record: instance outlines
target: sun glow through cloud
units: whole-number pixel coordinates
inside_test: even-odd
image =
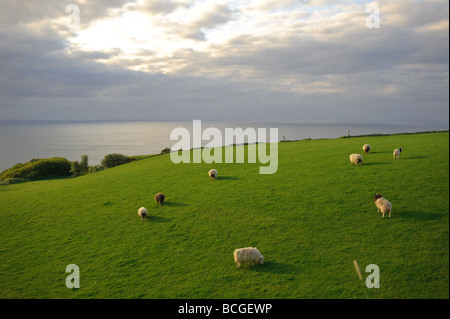
[[[273,48],[286,46],[300,37],[327,41],[339,38],[339,33],[351,28],[363,29],[364,15],[364,5],[347,2],[312,1],[301,1],[285,0],[281,1],[269,0],[259,1],[253,0],[228,2],[209,0],[190,2],[162,1],[160,7],[154,6],[154,2],[141,0],[127,3],[118,8],[110,9],[105,17],[96,20],[75,33],[69,42],[73,50],[109,52],[115,51],[120,53],[98,61],[103,63],[122,64],[129,69],[153,72],[171,73],[185,68],[190,63],[188,53],[198,53],[213,57],[223,57],[228,55],[227,51],[221,50],[237,40],[249,49],[254,45],[261,47]],[[175,58],[182,51],[183,61]],[[242,42],[244,37],[249,37],[248,43]],[[276,37],[276,41],[271,40]]]

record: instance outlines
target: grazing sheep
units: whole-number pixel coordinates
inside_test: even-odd
[[[369,144],[365,144],[363,147],[363,149],[365,153],[369,153],[370,149],[371,151],[371,146]]]
[[[144,207],[141,207],[140,209],[139,207],[138,214],[141,218],[142,221],[147,218],[148,214],[148,210]]]
[[[234,254],[234,260],[236,264],[237,267],[239,268],[241,264],[245,263],[249,263],[251,262],[253,266],[255,262],[258,263],[263,264],[264,260],[264,258],[258,250],[257,248],[249,247],[245,248],[236,249],[233,254]]]
[[[212,169],[209,171],[209,175],[211,179],[216,179],[218,177],[218,173],[216,169]]]
[[[362,155],[358,154],[351,154],[349,158],[350,158],[350,161],[353,165],[353,162],[357,167],[358,163],[363,163],[363,159]]]
[[[397,149],[394,150],[393,155],[394,161],[396,157],[398,160],[399,158],[399,156],[404,149],[402,146],[401,148]]]
[[[162,205],[165,199],[165,195],[162,193],[157,193],[154,197],[154,198],[156,202],[161,204]]]
[[[389,214],[389,217],[391,217],[392,205],[389,201],[384,198],[379,194],[375,194],[374,201],[374,202],[378,209],[378,213],[379,212],[383,213],[382,218],[384,218],[386,212],[390,213]]]

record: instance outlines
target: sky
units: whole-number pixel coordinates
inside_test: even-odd
[[[208,0],[100,0],[96,1],[78,0],[0,0],[0,120],[119,120],[190,121],[196,119],[212,121],[323,121],[374,123],[408,123],[449,125],[449,0],[340,1],[332,0],[254,0],[232,1]]]

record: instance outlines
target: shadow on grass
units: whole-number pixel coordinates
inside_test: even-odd
[[[398,213],[398,217],[403,218],[414,219],[424,221],[437,220],[442,218],[446,215],[445,214],[435,213],[426,212],[408,211],[402,211]]]
[[[227,180],[231,181],[235,180],[239,180],[241,178],[229,176],[220,176],[216,179],[221,180],[227,181]]]
[[[256,266],[254,267],[250,267],[251,270],[258,272],[264,273],[283,274],[291,274],[298,273],[299,271],[298,267],[293,265],[275,262],[269,261],[268,261],[263,264],[254,265]]]
[[[365,166],[378,165],[386,165],[391,163],[389,162],[368,162],[370,163],[365,162],[361,165]]]
[[[401,159],[409,159],[407,160],[411,159],[413,160],[416,159],[421,159],[428,158],[428,156],[421,156],[411,157],[407,156],[409,157],[404,157],[402,158],[401,156]]]
[[[365,153],[362,155],[367,154],[392,154],[392,151],[370,151],[369,153]]]
[[[168,201],[170,202],[164,202],[163,205],[157,205],[160,206],[177,207],[186,207],[190,205],[183,203],[174,202]]]
[[[166,223],[170,222],[173,218],[169,218],[160,216],[154,216],[150,215],[148,218],[148,221],[158,223]]]

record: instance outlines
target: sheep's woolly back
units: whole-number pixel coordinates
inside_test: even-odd
[[[378,209],[378,211],[382,213],[384,218],[385,213],[389,213],[389,216],[391,216],[392,208],[392,204],[386,199],[382,197],[380,197],[374,201],[375,204]]]
[[[403,147],[399,149],[396,149],[393,151],[393,155],[394,159],[397,158],[399,159],[399,156],[403,150]]]
[[[368,144],[366,144],[363,146],[363,150],[367,153],[371,150],[371,146]]]
[[[392,208],[392,204],[386,199],[382,197],[383,198],[380,198],[375,201],[375,205],[382,211],[380,212],[389,212]]]
[[[248,247],[244,248],[236,249],[233,254],[234,256],[234,260],[238,268],[241,264],[246,263],[252,263],[252,265],[255,263],[259,263],[263,264],[264,260],[264,258],[258,250],[257,248],[252,247]]]
[[[141,218],[142,220],[146,218],[148,214],[148,210],[144,207],[141,207],[140,209],[139,207],[138,214]]]
[[[211,169],[209,172],[209,176],[212,180],[213,179],[217,178],[218,174],[217,170],[215,169]]]
[[[353,164],[358,165],[358,163],[362,163],[363,162],[363,158],[362,155],[358,154],[351,154],[349,158],[350,158],[350,162]]]

